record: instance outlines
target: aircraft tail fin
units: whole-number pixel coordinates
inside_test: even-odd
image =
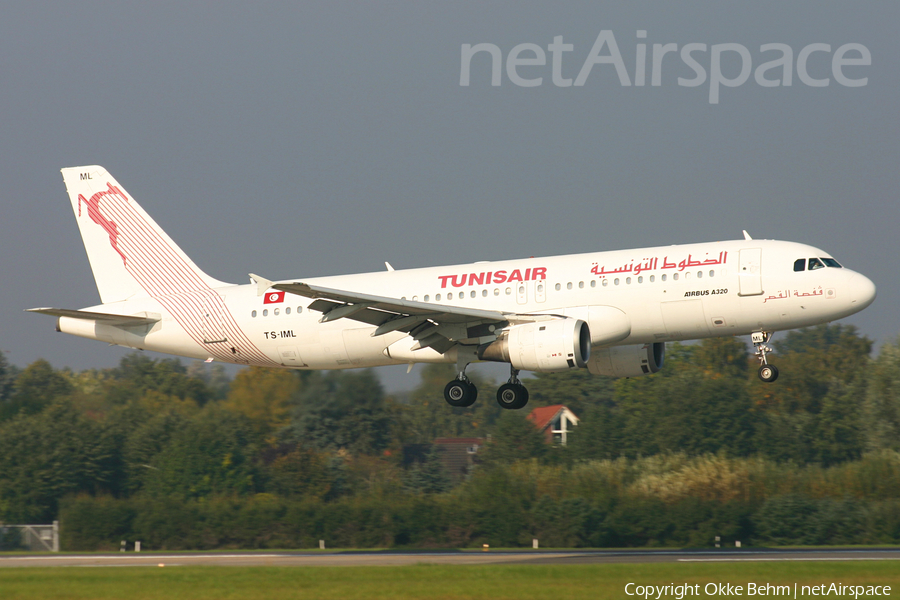
[[[198,268],[158,225],[102,166],[67,167],[61,170],[103,304],[121,301],[133,297],[166,295],[220,287],[228,284],[212,278]]]

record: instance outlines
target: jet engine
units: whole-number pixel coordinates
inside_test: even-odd
[[[632,377],[655,373],[661,369],[664,361],[665,343],[658,342],[637,346],[617,346],[598,349],[594,350],[587,365],[589,372],[593,374],[620,378],[625,377]]]
[[[515,369],[545,372],[560,371],[572,368],[584,368],[590,359],[591,337],[589,327],[583,320],[571,318],[556,318],[515,326],[502,332],[496,341],[479,347],[478,356],[481,360],[510,363]]]

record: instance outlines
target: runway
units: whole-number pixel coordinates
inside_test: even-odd
[[[864,561],[900,561],[900,548],[876,548],[870,549],[830,548],[826,549],[793,549],[781,550],[759,549],[725,550],[571,550],[550,551],[532,550],[476,551],[345,551],[197,552],[78,554],[0,555],[0,568],[33,567],[142,567],[213,566],[283,566],[288,567],[401,566],[420,564],[469,565],[512,564],[518,565],[638,563],[661,562]]]

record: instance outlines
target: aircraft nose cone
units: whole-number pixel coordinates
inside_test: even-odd
[[[876,296],[876,286],[872,281],[863,275],[856,273],[850,280],[850,294],[851,300],[854,305],[854,309],[861,310],[871,304],[874,300]]]

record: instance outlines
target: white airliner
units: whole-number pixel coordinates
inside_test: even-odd
[[[804,244],[750,238],[739,240],[426,268],[380,272],[274,282],[251,273],[252,284],[238,285],[218,281],[201,271],[101,166],[66,167],[62,172],[103,304],[82,309],[35,308],[30,311],[58,316],[57,331],[128,347],[237,364],[304,369],[335,369],[421,363],[453,363],[459,375],[445,387],[445,400],[454,407],[470,406],[478,393],[464,372],[472,361],[509,362],[511,377],[497,392],[498,404],[511,410],[525,406],[529,394],[517,377],[520,370],[547,372],[586,368],[594,374],[631,378],[660,370],[667,341],[750,334],[760,362],[759,378],[774,382],[779,371],[766,360],[772,332],[829,322],[858,312],[873,303],[877,288],[867,277],[843,267],[826,252]]]

